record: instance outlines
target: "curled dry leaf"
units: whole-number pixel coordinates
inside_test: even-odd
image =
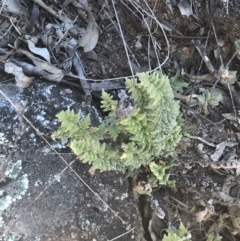
[[[150,196],[151,196],[152,188],[150,184],[143,181],[140,182],[139,181],[137,185],[133,187],[133,190],[139,193],[140,194],[144,194]]]
[[[21,67],[19,67],[13,63],[12,62],[9,62],[5,63],[5,69],[4,67],[5,72],[13,74],[15,77],[16,83],[17,81],[16,86],[24,88],[29,87],[29,86],[34,78],[32,76],[31,78],[24,75],[23,70]]]
[[[21,15],[24,16],[29,17],[29,13],[27,9],[22,6],[21,5],[19,0],[6,0],[8,1],[4,1],[4,9],[8,12],[10,12],[17,15]]]
[[[186,0],[181,0],[178,5],[179,9],[181,13],[181,15],[184,15],[188,17],[193,14],[192,9],[192,3],[188,3],[190,2]]]
[[[226,113],[222,114],[223,117],[228,120],[234,121],[238,120],[236,121],[240,122],[240,118],[239,117],[234,114],[236,113]]]
[[[240,59],[240,41],[238,38],[234,43],[237,53],[237,58]]]
[[[71,4],[79,10],[80,9],[82,9],[88,13],[88,24],[85,32],[80,40],[78,44],[82,47],[84,48],[84,52],[88,52],[94,49],[98,41],[99,34],[98,33],[97,25],[94,18],[89,10],[88,4],[88,0],[72,0],[71,3]],[[80,12],[81,14],[81,11]]]
[[[200,222],[207,220],[208,216],[209,217],[208,213],[209,215],[209,210],[206,206],[205,209],[202,211],[200,211],[194,214],[196,222],[198,223],[202,223]]]
[[[239,205],[240,203],[239,204],[239,200],[238,198],[234,198],[227,194],[221,191],[217,191],[219,192],[216,192],[216,198],[220,200],[223,200],[225,204],[229,204],[227,205],[233,204],[235,203]]]
[[[92,176],[96,173],[94,172],[97,170],[92,167],[90,167],[90,169],[88,171],[91,176]]]
[[[210,82],[214,80],[214,76],[210,74],[207,74],[199,76],[186,73],[182,71],[183,72],[182,75],[188,78],[188,80],[194,83],[199,83],[205,81],[206,81]]]
[[[75,7],[84,9],[85,11],[89,11],[88,0],[71,0],[71,2]],[[70,0],[65,0],[66,2]]]
[[[238,231],[240,230],[240,218],[239,213],[240,215],[240,210],[239,205],[232,205],[228,207],[229,215],[230,213],[230,218],[232,222],[234,228],[239,230]]]
[[[79,45],[84,48],[84,52],[88,52],[94,49],[98,41],[98,31],[96,23],[94,19],[90,13],[89,12],[88,23],[88,24],[85,32],[81,39],[80,38]]]
[[[226,147],[233,147],[237,145],[237,143],[230,142],[226,141],[224,141],[220,143],[216,146],[216,149],[214,153],[214,154],[211,155],[212,162],[213,161],[215,162],[220,160],[221,156],[222,156],[224,151]]]
[[[46,49],[48,48],[42,48],[36,47],[34,43],[30,40],[26,40],[26,41],[28,45],[29,50],[33,53],[42,57],[50,63],[50,55],[48,50]]]
[[[63,71],[60,69],[59,69],[50,63],[47,62],[40,59],[36,57],[31,53],[28,51],[24,50],[20,50],[18,51],[22,53],[26,56],[30,59],[31,59],[34,64],[40,69],[47,71],[45,75],[43,77],[51,81],[57,82],[61,82],[62,79],[64,75]]]
[[[173,9],[172,5],[171,0],[164,0],[165,2],[165,3],[170,10],[172,14],[173,13]]]
[[[174,93],[175,98],[182,100],[182,101],[190,107],[197,106],[198,104],[198,103],[197,99],[199,95],[194,94],[190,95],[183,95],[179,93],[175,92]]]

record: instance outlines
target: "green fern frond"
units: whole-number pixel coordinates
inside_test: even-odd
[[[175,184],[175,182],[173,181],[169,181],[169,174],[167,174],[165,173],[167,169],[168,169],[174,165],[174,160],[169,160],[171,161],[164,161],[166,162],[161,161],[160,160],[159,165],[154,162],[150,162],[149,165],[151,171],[155,178],[151,177],[150,176],[150,180],[154,183],[158,182],[160,186],[161,185],[165,185],[174,186]]]
[[[179,226],[179,229],[174,229],[168,228],[167,231],[167,235],[165,234],[163,238],[163,241],[191,241],[191,235],[188,230],[184,227],[183,223],[181,222]]]
[[[61,125],[53,137],[65,140],[70,137],[69,145],[75,154],[84,162],[92,164],[94,168],[103,171],[107,170],[134,171],[142,165],[147,165],[157,156],[171,153],[181,138],[181,125],[178,120],[180,115],[178,102],[174,100],[174,96],[169,81],[168,77],[157,71],[151,74],[145,73],[138,74],[136,78],[127,79],[126,84],[134,104],[133,112],[125,118],[117,119],[116,114],[119,107],[117,101],[114,101],[112,96],[103,91],[101,104],[104,111],[109,112],[109,117],[105,120],[97,127],[90,127],[90,116],[80,121],[80,113],[76,114],[72,111],[61,112],[57,116],[61,122]],[[168,176],[161,172],[162,178],[163,182],[167,182]]]
[[[203,94],[198,97],[199,102],[202,107],[205,114],[208,114],[208,110],[207,108],[209,104],[213,106],[217,106],[219,103],[221,99],[222,98],[221,93],[217,93],[211,92],[208,90],[206,90]]]
[[[109,115],[110,116],[115,116],[115,113],[117,105],[117,101],[114,101],[112,96],[104,91],[102,91],[102,95],[101,108],[106,112],[110,112]]]

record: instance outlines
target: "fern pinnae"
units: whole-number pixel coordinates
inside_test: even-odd
[[[55,137],[71,138],[70,146],[73,150],[83,162],[91,163],[93,167],[103,171],[108,170],[119,170],[123,171],[127,169],[131,171],[141,166],[147,164],[160,154],[169,154],[177,144],[181,137],[181,127],[176,120],[180,112],[178,102],[174,101],[171,87],[168,78],[159,72],[155,72],[151,74],[145,73],[138,74],[138,80],[135,78],[127,79],[126,84],[135,106],[129,106],[132,108],[130,113],[118,119],[116,114],[119,107],[117,101],[113,100],[112,96],[103,91],[101,105],[103,109],[109,113],[109,117],[105,120],[97,127],[90,127],[90,118],[87,120],[79,120],[79,113],[77,118],[71,111],[65,121],[62,113],[60,116],[62,124],[58,131],[55,133]],[[65,128],[68,124],[72,126]],[[72,122],[67,124],[71,119]]]

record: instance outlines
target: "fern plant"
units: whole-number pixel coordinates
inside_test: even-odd
[[[175,181],[173,180],[170,181],[169,178],[169,174],[166,174],[165,171],[170,168],[174,165],[174,160],[169,160],[171,161],[164,161],[166,162],[160,161],[159,165],[154,162],[150,162],[149,165],[150,169],[152,173],[149,178],[149,181],[152,187],[157,187],[158,185],[162,185],[175,186]]]
[[[212,93],[208,90],[206,90],[203,94],[198,97],[199,102],[202,107],[205,114],[208,114],[208,108],[207,108],[209,104],[213,106],[217,106],[222,97],[220,93]]]
[[[174,76],[170,77],[169,76],[171,86],[173,89],[174,90],[180,93],[183,93],[184,89],[183,91],[183,88],[187,88],[189,85],[188,83],[184,81],[180,81],[179,79],[180,75],[180,70],[177,70],[176,74]]]
[[[176,230],[168,228],[167,231],[167,235],[165,234],[163,238],[163,241],[191,241],[191,235],[189,231],[184,226],[182,222],[181,222],[179,226],[179,229]]]
[[[129,97],[134,104],[129,104],[129,100],[125,97],[118,102],[114,100],[112,96],[103,91],[102,94],[102,106],[103,110],[109,113],[108,118],[103,121],[98,127],[91,127],[90,116],[80,120],[80,113],[75,114],[74,112],[69,110],[60,112],[57,116],[61,123],[57,132],[53,134],[53,138],[61,138],[63,142],[70,138],[69,146],[82,162],[92,164],[94,168],[103,171],[109,170],[132,171],[152,161],[156,156],[165,156],[171,153],[181,138],[181,125],[179,121],[179,106],[178,102],[174,100],[174,96],[169,81],[168,77],[159,72],[155,72],[151,74],[145,73],[137,74],[138,78],[126,79],[126,84],[131,97]],[[120,110],[124,114],[119,117]]]

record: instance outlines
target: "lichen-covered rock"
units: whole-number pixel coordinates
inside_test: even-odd
[[[24,121],[24,127],[13,158],[7,169],[5,181],[0,184],[0,240],[8,241],[13,240],[35,241],[54,240],[58,241],[65,240],[79,240],[83,241],[96,240],[110,240],[131,230],[128,234],[122,236],[119,240],[142,240],[142,231],[136,204],[128,187],[128,181],[122,174],[115,172],[100,173],[96,171],[94,175],[89,174],[90,166],[76,161],[72,165],[74,172],[59,158],[42,139],[40,135],[44,136],[69,164],[76,158],[66,147],[48,138],[57,128],[58,122],[55,116],[60,110],[71,108],[76,111],[81,110],[83,117],[91,112],[91,121],[97,125],[102,120],[95,107],[86,104],[83,97],[76,91],[72,91],[52,84],[35,81],[32,86],[26,89],[18,96],[11,96],[13,101],[15,98],[23,104],[28,102],[25,109],[25,115],[38,130],[38,134],[28,123]],[[0,101],[0,144],[0,163],[4,162],[13,144],[18,125],[17,115],[13,108],[5,101]],[[84,184],[82,180],[98,194],[106,203],[101,200]],[[114,209],[117,215],[113,214]]]

